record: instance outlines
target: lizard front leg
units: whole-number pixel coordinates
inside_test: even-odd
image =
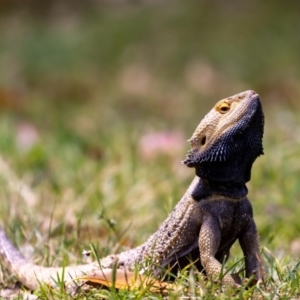
[[[245,259],[246,274],[246,278],[254,277],[257,281],[262,281],[265,275],[265,270],[264,266],[259,250],[259,239],[255,223],[253,219],[251,218],[247,227],[245,231],[239,238],[239,242],[243,251]]]
[[[221,232],[217,218],[210,215],[206,215],[208,216],[204,216],[203,221],[200,232],[199,239],[200,259],[208,277],[212,277],[214,279],[218,279],[222,270],[222,265],[215,257],[216,254],[220,245],[221,239]],[[227,274],[223,276],[222,281],[226,285],[234,287],[238,287],[239,286],[231,275]]]

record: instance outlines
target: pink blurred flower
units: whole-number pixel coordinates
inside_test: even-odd
[[[178,157],[182,152],[186,142],[183,137],[183,134],[179,131],[162,131],[158,132],[148,133],[141,137],[139,144],[139,150],[143,158],[147,159],[151,159],[156,157],[162,154],[173,157],[175,156]]]
[[[18,125],[16,135],[16,142],[18,146],[21,150],[28,150],[34,146],[38,141],[39,140],[39,136],[37,130],[35,126],[28,122],[23,122]]]

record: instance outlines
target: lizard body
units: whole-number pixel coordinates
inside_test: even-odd
[[[238,239],[245,257],[246,277],[254,276],[257,280],[261,280],[264,276],[260,258],[258,236],[250,202],[246,196],[248,192],[245,183],[250,180],[251,168],[257,156],[263,154],[262,143],[264,118],[259,97],[254,91],[247,91],[219,101],[199,124],[190,141],[192,148],[183,163],[196,169],[196,175],[189,188],[168,217],[154,234],[143,244],[133,249],[114,255],[110,255],[92,264],[66,267],[64,272],[66,280],[80,276],[84,273],[90,273],[100,268],[111,268],[115,264],[119,269],[131,270],[138,264],[142,264],[150,257],[154,265],[154,274],[158,276],[162,267],[172,266],[183,267],[194,261],[197,267],[204,270],[208,276],[217,279],[222,269],[222,264],[228,257],[230,249],[234,242]],[[27,261],[18,250],[14,247],[0,226],[0,258],[9,270],[27,287],[32,290],[37,288],[40,282],[53,283],[53,279],[57,278],[57,274],[62,274],[62,268],[50,268],[37,266]],[[230,274],[226,274],[222,279],[225,284],[236,286],[238,282]]]

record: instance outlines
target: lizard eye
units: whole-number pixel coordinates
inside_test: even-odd
[[[218,105],[216,109],[218,109],[216,110],[222,114],[224,114],[230,110],[230,105],[228,103],[224,102],[222,103],[219,105]]]

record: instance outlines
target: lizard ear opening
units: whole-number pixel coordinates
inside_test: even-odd
[[[201,146],[204,146],[206,142],[206,138],[205,134],[202,138],[200,144],[201,142]]]

